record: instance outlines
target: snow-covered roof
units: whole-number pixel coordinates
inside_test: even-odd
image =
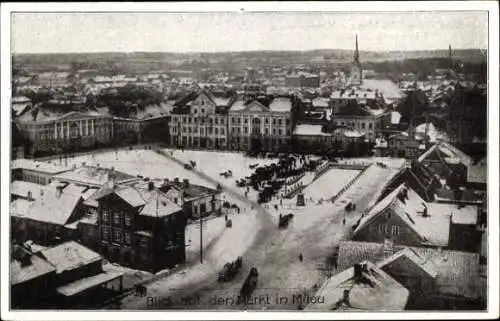
[[[449,241],[449,235],[450,217],[453,213],[445,210],[436,203],[427,203],[414,191],[405,184],[402,184],[373,207],[368,214],[360,222],[360,223],[353,233],[353,237],[377,218],[388,210],[393,214],[398,215],[407,226],[411,230],[420,237],[422,244],[437,246],[447,246]],[[404,190],[408,191],[408,199],[398,197]],[[424,217],[422,213],[427,206],[428,217]]]
[[[12,195],[28,198],[28,193],[31,192],[31,196],[34,198],[37,194],[40,189],[43,188],[43,185],[38,184],[30,182],[16,180],[11,183],[10,190]]]
[[[101,260],[101,256],[97,253],[74,241],[70,241],[42,251],[43,256],[55,267],[58,274],[76,269],[95,262]]]
[[[70,170],[70,168],[68,167],[56,165],[52,163],[33,160],[27,159],[18,159],[11,161],[11,170],[16,169],[20,169],[37,171],[42,172],[49,174],[55,174]]]
[[[11,215],[40,222],[44,222],[54,224],[63,225],[67,224],[71,216],[82,199],[82,194],[86,188],[84,187],[75,186],[68,192],[65,188],[60,193],[54,184],[50,184],[41,189],[43,193],[42,195],[36,196],[36,200],[31,203],[24,213],[16,212],[18,213],[12,212]]]
[[[274,112],[290,112],[292,108],[292,103],[290,98],[284,97],[278,97],[273,100],[269,106],[270,109]]]
[[[437,290],[439,294],[454,295],[459,295],[472,298],[484,297],[486,289],[479,281],[479,276],[477,272],[479,267],[479,253],[473,253],[453,251],[424,247],[407,247],[415,252],[421,258],[437,272],[436,279]],[[355,264],[367,260],[378,262],[384,259],[384,244],[380,243],[347,241],[343,241],[339,243],[338,266],[338,271],[342,271],[351,267]],[[406,247],[394,244],[393,251],[397,253]],[[377,266],[382,266],[379,262]]]
[[[391,124],[399,124],[401,118],[401,114],[399,112],[395,111],[391,112]]]
[[[20,259],[15,259],[11,260],[10,265],[10,279],[11,285],[17,285],[56,271],[56,268],[51,264],[41,257],[37,255],[34,255],[25,249],[21,246],[16,244],[13,248],[15,252],[22,252],[22,256],[29,256],[30,264],[23,264]]]
[[[306,136],[330,136],[331,134],[326,133],[322,132],[322,125],[301,124],[300,124],[298,125],[297,125],[294,131],[293,135]]]
[[[404,310],[409,296],[409,291],[403,286],[371,262],[365,261],[360,263],[366,266],[366,270],[362,270],[362,278],[366,282],[356,282],[355,277],[354,266],[338,274],[327,280],[315,295],[324,298],[324,303],[320,304],[310,304],[304,309],[307,311],[320,310],[325,311],[338,309],[343,303],[349,309],[371,310],[384,311],[393,311]],[[344,299],[344,291],[348,291],[348,303]],[[375,285],[370,287],[368,283]]]
[[[403,97],[403,93],[393,81],[386,79],[380,80],[382,79],[363,79],[362,87],[369,89],[374,90],[378,89],[385,97],[393,99],[399,99]]]

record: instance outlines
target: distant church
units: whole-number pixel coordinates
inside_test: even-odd
[[[358,86],[362,84],[363,82],[362,72],[362,68],[360,62],[359,57],[358,38],[356,34],[354,58],[353,64],[351,68],[350,75],[350,79],[349,81],[350,85]]]

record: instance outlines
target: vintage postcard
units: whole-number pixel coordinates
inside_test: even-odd
[[[494,2],[327,3],[128,3],[4,4],[2,10],[2,318],[9,320],[39,319],[302,318],[484,318],[498,316],[498,8]]]

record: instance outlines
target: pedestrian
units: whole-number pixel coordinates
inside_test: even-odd
[[[345,224],[346,226],[346,218],[343,218],[343,222],[342,220],[344,226]]]
[[[303,262],[303,256],[301,252],[299,255],[299,261],[302,262]]]

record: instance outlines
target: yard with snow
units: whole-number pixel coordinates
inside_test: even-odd
[[[321,199],[326,200],[331,198],[337,194],[341,189],[360,173],[360,170],[356,170],[340,169],[332,168],[325,173],[321,175],[318,179],[314,181],[304,190],[304,194],[307,199],[311,197],[318,200]]]

